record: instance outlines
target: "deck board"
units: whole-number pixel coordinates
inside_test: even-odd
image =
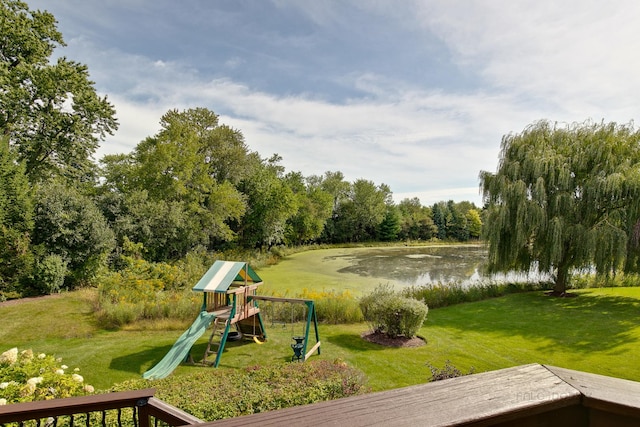
[[[628,380],[615,378],[579,371],[572,370],[550,366],[546,367],[570,385],[582,393],[584,406],[618,414],[628,416],[640,417],[640,383]]]
[[[202,426],[230,426],[253,425],[267,426],[296,425],[308,426],[329,425],[369,426],[374,425],[415,426],[444,426],[468,424],[486,425],[513,420],[580,404],[581,394],[545,367],[537,364],[527,365],[392,390],[252,415],[207,423]]]

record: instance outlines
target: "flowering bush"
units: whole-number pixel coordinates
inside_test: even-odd
[[[90,394],[94,392],[94,388],[90,385],[84,383],[84,379],[79,373],[79,368],[69,371],[68,367],[52,356],[41,353],[35,355],[31,349],[20,351],[14,347],[0,354],[0,405],[39,400],[45,400]]]

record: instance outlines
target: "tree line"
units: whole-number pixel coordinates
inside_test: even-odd
[[[233,248],[265,250],[277,245],[442,239],[462,241],[479,237],[482,225],[479,210],[471,203],[442,202],[423,207],[417,198],[394,203],[390,187],[364,179],[348,182],[340,171],[328,171],[320,176],[304,176],[299,172],[286,172],[277,153],[265,158],[249,148],[241,131],[220,123],[217,115],[208,109],[169,110],[160,120],[161,131],[142,140],[131,153],[104,156],[98,163],[92,160],[99,143],[118,129],[114,106],[104,97],[98,96],[86,66],[65,58],[49,61],[55,47],[65,45],[52,14],[31,9],[22,1],[0,0],[3,29],[0,39],[0,297],[47,293],[91,283],[103,269],[117,269],[120,255],[135,247],[138,254],[151,262],[177,261],[193,250],[222,250]]]

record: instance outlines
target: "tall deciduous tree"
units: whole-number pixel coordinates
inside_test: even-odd
[[[479,239],[482,233],[482,221],[480,211],[474,208],[467,210],[466,217],[468,228],[470,238]]]
[[[37,189],[33,243],[41,247],[43,259],[52,254],[58,256],[68,269],[65,286],[71,288],[86,284],[91,282],[101,267],[106,266],[107,256],[114,247],[114,236],[104,217],[92,200],[75,189],[52,180]]]
[[[637,247],[637,233],[640,215],[640,135],[632,126],[612,123],[588,123],[560,126],[544,120],[531,125],[521,133],[506,135],[502,140],[502,149],[497,171],[493,173],[482,171],[480,176],[484,199],[487,206],[486,235],[489,242],[489,262],[491,270],[498,271],[513,269],[528,271],[535,266],[541,271],[555,274],[555,294],[563,294],[566,290],[571,269],[584,267],[595,268],[598,274],[608,275],[621,268],[633,269],[638,267],[625,262],[630,248]]]
[[[387,212],[387,207],[392,204],[391,191],[387,185],[383,184],[376,186],[371,180],[359,179],[352,184],[347,199],[340,202],[329,227],[332,233],[331,240],[340,242],[353,241],[364,241],[376,238],[378,228],[384,219]]]
[[[217,115],[204,107],[182,111],[170,110],[161,119],[162,130],[156,135],[147,138],[138,145],[131,155],[107,155],[102,161],[106,190],[124,194],[123,208],[130,221],[130,240],[146,244],[150,259],[157,261],[184,256],[187,251],[199,245],[210,247],[215,242],[226,242],[234,239],[235,235],[227,222],[240,220],[245,211],[245,198],[233,185],[249,173],[251,167],[247,165],[256,163],[255,156],[248,151],[241,133],[219,123]],[[118,231],[125,232],[125,228],[115,227]]]
[[[313,242],[319,238],[327,221],[331,216],[333,200],[332,195],[325,191],[320,187],[320,183],[315,177],[306,181],[300,172],[290,172],[285,177],[285,181],[294,194],[298,208],[297,212],[287,220],[287,224],[285,236],[287,244],[301,244]]]
[[[437,228],[434,223],[432,216],[431,209],[422,205],[419,199],[416,197],[411,199],[408,198],[404,199],[399,203],[398,208],[401,217],[399,237],[403,239],[420,240],[420,239],[427,240],[431,239],[437,232]]]
[[[91,80],[86,66],[62,57],[52,63],[49,59],[56,47],[65,45],[61,33],[57,31],[55,18],[49,12],[31,11],[26,3],[14,0],[0,0],[0,132],[8,138],[9,145],[17,152],[20,160],[24,160],[27,174],[32,182],[59,176],[74,179],[85,176],[92,170],[92,159],[100,140],[118,128],[114,109],[107,99],[98,95]]]
[[[281,159],[279,155],[274,155],[269,159],[254,165],[250,171],[250,175],[241,182],[238,188],[247,198],[247,211],[240,223],[238,232],[240,241],[245,247],[254,248],[262,248],[284,243],[286,226],[287,221],[297,213],[299,207],[298,202],[291,188],[287,184],[283,176],[284,169],[278,164]]]
[[[8,150],[6,145],[0,143],[0,296],[13,292],[19,293],[25,278],[31,274],[33,257],[30,246],[33,227],[33,195],[28,181],[24,172],[24,164],[16,162],[15,156]]]

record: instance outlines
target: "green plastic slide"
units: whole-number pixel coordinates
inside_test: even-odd
[[[143,374],[143,378],[148,379],[161,379],[171,374],[176,367],[185,359],[192,346],[204,333],[215,317],[215,315],[206,311],[202,311],[193,323],[178,339],[162,360],[152,368]]]

